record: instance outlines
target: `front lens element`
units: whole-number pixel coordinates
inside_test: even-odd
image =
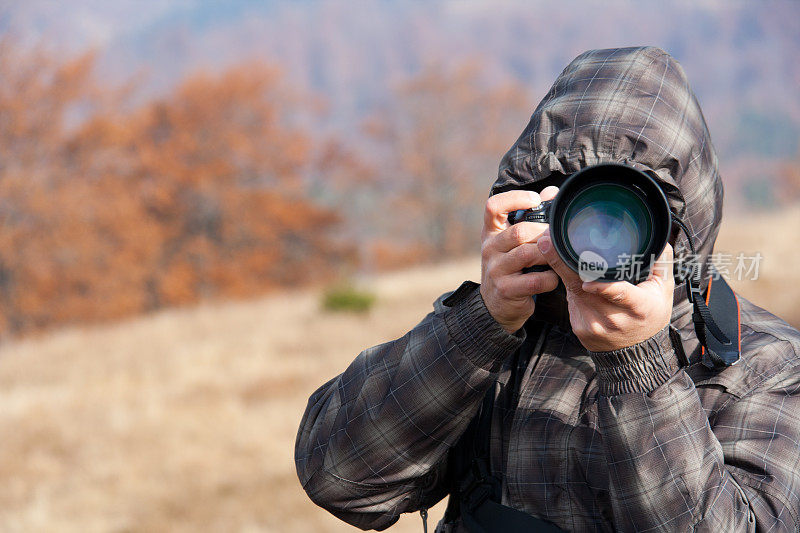
[[[647,249],[652,239],[653,223],[648,207],[642,198],[629,188],[613,184],[600,184],[581,190],[566,209],[566,243],[576,258],[585,252],[592,252],[602,257],[611,269],[622,265],[633,256],[643,254]]]

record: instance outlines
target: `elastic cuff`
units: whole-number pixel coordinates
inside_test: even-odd
[[[669,336],[669,325],[651,337],[635,345],[608,352],[590,352],[598,374],[600,394],[610,396],[634,392],[650,392],[667,381],[673,376],[680,366]]]
[[[443,302],[450,309],[444,313],[444,318],[449,334],[464,355],[475,365],[493,372],[499,370],[503,360],[517,350],[522,344],[525,338],[524,327],[514,334],[510,334],[496,322],[487,309],[480,293],[479,284],[469,281],[462,284],[459,289]]]

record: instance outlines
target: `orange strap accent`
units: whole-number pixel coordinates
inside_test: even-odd
[[[737,315],[738,337],[737,339],[738,343],[738,350],[741,355],[741,313],[740,304],[738,299],[738,295],[734,292],[734,298],[736,302],[737,308]],[[705,301],[708,306],[710,302],[711,287],[713,282],[713,276],[709,280]],[[705,354],[705,346],[701,346],[701,356]]]
[[[709,283],[707,288],[707,292],[705,300],[707,307],[709,304],[710,300],[711,286],[713,281],[713,277],[709,277]],[[705,354],[705,346],[701,345],[701,356]],[[738,305],[738,298],[737,300],[737,307]]]

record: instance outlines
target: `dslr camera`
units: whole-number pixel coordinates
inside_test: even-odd
[[[560,188],[556,197],[532,209],[515,211],[508,214],[509,224],[515,224],[524,221],[548,223],[553,246],[565,264],[577,272],[585,280],[618,281],[622,280],[637,283],[647,278],[653,263],[663,250],[670,237],[672,217],[666,197],[657,182],[647,174],[629,166],[615,163],[605,163],[587,167],[570,176]],[[534,266],[522,272],[541,271],[550,267]]]

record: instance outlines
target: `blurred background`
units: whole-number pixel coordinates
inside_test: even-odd
[[[722,254],[763,254],[757,279],[732,280],[740,294],[800,326],[797,235],[800,223],[800,6],[796,1],[624,1],[332,0],[0,1],[0,500],[0,531],[353,531],[307,500],[293,470],[293,440],[309,394],[340,371],[364,348],[400,336],[424,316],[437,295],[479,275],[480,212],[500,161],[561,69],[585,49],[648,44],[663,47],[682,63],[703,108],[719,157],[726,192],[724,225],[716,250]],[[395,530],[420,531],[420,516],[407,516]],[[431,511],[434,525],[443,510]]]

